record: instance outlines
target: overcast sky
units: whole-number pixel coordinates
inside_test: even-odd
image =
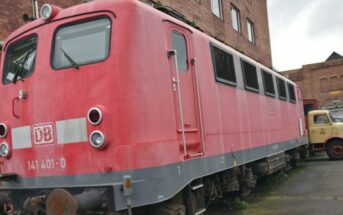
[[[273,67],[280,71],[299,68],[303,65],[325,61],[334,50],[343,56],[343,0],[268,0],[269,23],[271,39],[273,62]]]

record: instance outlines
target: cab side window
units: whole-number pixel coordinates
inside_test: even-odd
[[[317,124],[327,124],[329,123],[329,119],[327,115],[323,114],[319,115],[315,115],[314,118],[314,123]]]
[[[35,67],[37,45],[38,39],[37,35],[31,35],[26,38],[10,44],[6,52],[6,54],[3,75],[3,84],[15,83],[19,80],[23,80],[32,75]]]

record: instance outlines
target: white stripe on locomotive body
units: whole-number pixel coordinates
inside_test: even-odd
[[[73,119],[58,121],[56,121],[57,145],[58,144],[66,144],[80,142],[84,142],[88,140],[87,134],[86,119],[87,118],[76,118],[78,119]]]
[[[87,129],[86,122],[86,118],[77,118],[75,119],[71,119],[59,121],[55,121],[56,131],[56,136],[57,144],[65,144],[85,142],[88,141]],[[19,149],[32,148],[31,126],[22,126],[24,127],[19,127],[11,129],[12,141],[13,149]]]
[[[32,147],[31,138],[31,131],[30,126],[26,126],[22,127],[19,127],[11,129],[12,141],[13,150],[14,149],[19,149],[30,148]]]

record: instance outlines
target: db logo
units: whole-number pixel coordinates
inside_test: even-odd
[[[47,144],[51,144],[54,143],[54,124],[52,123],[44,123],[46,124],[33,125],[32,128],[32,136],[33,142],[37,145]]]

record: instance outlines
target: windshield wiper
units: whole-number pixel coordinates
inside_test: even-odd
[[[76,63],[63,49],[64,48],[60,48],[60,49],[66,58],[69,62],[74,68],[79,69],[79,64]]]
[[[25,55],[23,61],[19,66],[18,64],[18,67],[14,75],[14,76],[12,81],[15,85],[17,81],[19,79],[17,78],[21,76],[21,75],[25,64],[28,59],[29,55],[36,49],[34,48],[32,48],[28,50]]]

